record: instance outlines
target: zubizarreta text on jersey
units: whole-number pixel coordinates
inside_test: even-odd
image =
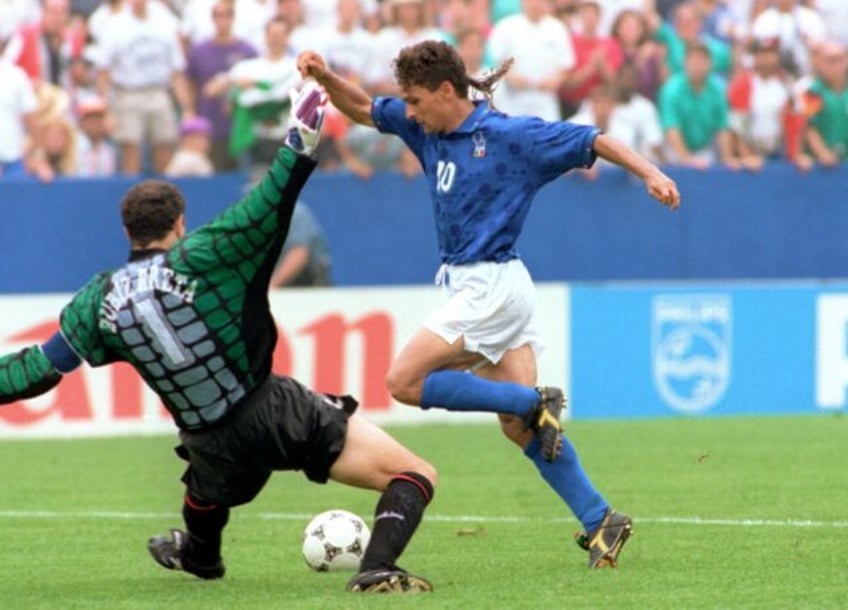
[[[118,314],[129,302],[157,291],[172,294],[185,303],[192,303],[196,294],[197,282],[196,278],[190,281],[187,277],[162,264],[163,260],[158,257],[135,265],[130,265],[116,273],[112,278],[110,289],[104,297],[99,310],[99,325],[101,329],[115,332]]]

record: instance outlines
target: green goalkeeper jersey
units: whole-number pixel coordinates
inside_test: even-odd
[[[123,360],[130,363],[161,398],[180,428],[195,431],[216,423],[246,399],[270,374],[277,333],[268,303],[268,283],[284,242],[298,193],[314,167],[314,162],[283,146],[267,175],[248,195],[207,224],[190,233],[168,250],[134,251],[127,265],[95,275],[63,309],[60,318],[61,333],[76,355],[95,367]],[[35,346],[0,359],[0,403],[43,392],[46,378],[59,376],[41,347]]]

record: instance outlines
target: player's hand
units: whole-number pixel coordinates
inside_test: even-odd
[[[309,78],[313,78],[320,83],[327,72],[327,66],[322,56],[316,52],[312,51],[302,51],[297,58],[297,67],[304,79]]]
[[[657,171],[647,177],[645,181],[649,194],[661,203],[672,210],[676,210],[679,206],[680,202],[680,195],[678,191],[676,183],[664,173]]]

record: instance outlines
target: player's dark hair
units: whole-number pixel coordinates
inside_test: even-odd
[[[465,65],[454,47],[443,41],[428,40],[402,49],[394,63],[394,74],[401,87],[420,86],[430,91],[434,91],[445,81],[450,82],[459,97],[468,97],[468,88],[472,87],[482,93],[492,107],[492,94],[498,82],[510,68],[513,62],[513,58],[508,58],[495,69],[480,78],[473,78],[467,75]]]
[[[179,190],[173,185],[167,182],[156,180],[146,180],[132,187],[121,200],[121,211],[122,221],[133,244],[144,247],[150,243],[166,236],[174,227],[179,217],[185,213],[185,201]]]

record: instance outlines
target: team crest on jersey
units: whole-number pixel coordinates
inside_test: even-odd
[[[472,140],[474,144],[473,157],[476,158],[481,158],[486,156],[486,142],[484,134],[480,131],[476,131],[472,136]]]

